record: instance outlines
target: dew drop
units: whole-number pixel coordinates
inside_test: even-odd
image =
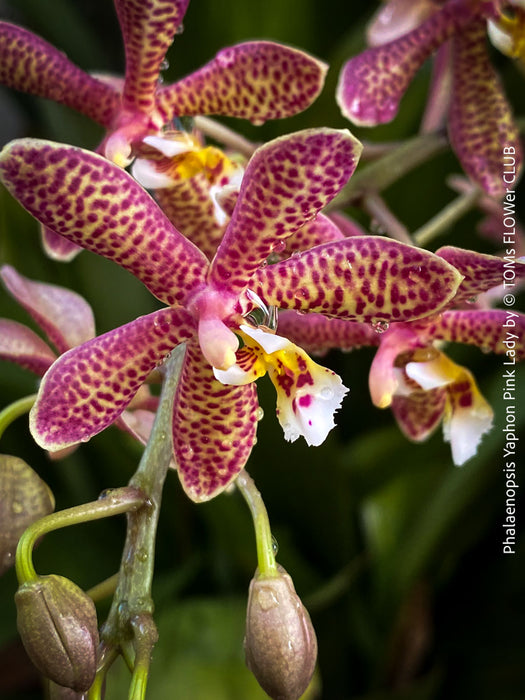
[[[263,408],[259,406],[256,410],[255,416],[257,421],[261,421],[262,420],[264,416],[264,412]]]
[[[182,23],[178,25],[175,30],[175,35],[179,35],[183,33],[184,29],[184,27],[183,23]]]
[[[112,488],[107,488],[102,491],[99,496],[98,499],[99,500],[108,498],[113,493],[114,489]]]
[[[373,321],[372,323],[372,327],[375,332],[380,334],[383,333],[388,330],[389,326],[389,322],[378,320],[380,321]]]
[[[492,351],[492,349],[488,346],[482,346],[480,349],[483,354],[490,354]]]
[[[256,126],[260,126],[264,125],[266,119],[260,118],[255,117],[250,120],[253,125]]]
[[[282,240],[278,240],[272,247],[272,252],[275,253],[280,253],[284,251],[286,247],[286,241]]]
[[[159,70],[162,71],[168,70],[169,66],[169,61],[165,58],[164,58],[161,63],[159,67]]]
[[[14,514],[19,514],[23,512],[23,504],[17,501],[13,501],[11,505],[12,510]]]
[[[147,550],[142,548],[138,550],[136,555],[137,559],[141,562],[145,562],[148,560],[149,556]]]
[[[477,303],[478,297],[475,295],[468,298],[466,301],[467,304],[473,304]]]
[[[332,389],[329,387],[323,387],[320,392],[320,397],[325,400],[330,400],[334,397],[334,393]]]
[[[278,552],[279,548],[279,546],[276,538],[272,535],[272,549],[274,556],[276,556]]]

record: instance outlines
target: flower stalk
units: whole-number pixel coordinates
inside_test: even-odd
[[[15,401],[0,412],[0,438],[11,423],[19,417],[29,412],[36,400],[37,394],[32,394]]]
[[[259,572],[262,577],[268,577],[277,576],[278,572],[274,550],[274,542],[272,536],[268,515],[262,497],[253,480],[244,469],[237,478],[236,483],[245,500],[248,505],[253,519],[256,541],[257,555]]]
[[[172,354],[165,364],[165,378],[158,409],[150,437],[137,470],[129,484],[130,488],[139,489],[147,498],[147,506],[129,514],[126,540],[121,561],[121,568],[116,591],[108,618],[102,629],[101,636],[104,645],[110,649],[122,650],[125,645],[131,641],[135,654],[132,679],[128,696],[130,700],[140,700],[145,697],[146,686],[152,650],[157,640],[157,631],[152,617],[153,607],[151,592],[154,564],[155,542],[163,486],[172,457],[171,428],[174,398],[184,356],[185,346],[181,345]],[[99,666],[96,684],[101,688],[101,682],[111,663]]]

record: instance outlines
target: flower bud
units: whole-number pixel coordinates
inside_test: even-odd
[[[54,508],[54,499],[51,490],[29,465],[21,459],[8,455],[0,455],[0,576],[15,563],[14,557],[19,538],[27,527],[40,518],[52,512]]]
[[[45,676],[59,685],[80,692],[87,691],[93,682],[96,671],[96,658],[99,639],[95,606],[89,596],[71,581],[61,576],[49,575],[22,584],[15,595],[15,601],[17,609],[17,626],[27,653],[34,664]]]
[[[314,671],[317,655],[317,641],[309,615],[295,591],[291,577],[279,566],[279,574],[275,576],[260,576],[257,571],[251,582],[247,610],[246,634],[244,642],[246,663],[265,692],[275,700],[297,700],[308,687]]]

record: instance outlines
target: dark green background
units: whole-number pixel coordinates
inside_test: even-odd
[[[495,428],[483,441],[480,455],[460,469],[454,467],[440,432],[423,445],[411,445],[401,435],[388,412],[372,407],[366,381],[373,352],[331,353],[324,361],[342,375],[351,392],[337,418],[338,426],[322,447],[308,449],[302,442],[286,445],[275,417],[275,394],[267,378],[258,383],[265,414],[248,468],[264,495],[279,548],[279,561],[293,576],[298,592],[309,607],[319,637],[319,669],[316,684],[323,699],[412,700],[475,698],[482,700],[518,700],[525,697],[524,587],[523,539],[515,556],[501,555],[504,491],[502,444],[502,360],[469,348],[453,347],[449,354],[472,369],[496,414]],[[152,699],[249,700],[263,697],[242,664],[243,617],[248,584],[256,564],[251,518],[239,494],[223,495],[210,503],[196,506],[182,493],[175,474],[169,474],[160,525],[155,596],[161,637],[155,654],[149,695]],[[222,46],[255,38],[276,39],[305,49],[331,64],[324,93],[303,115],[257,128],[231,119],[228,123],[254,139],[263,140],[307,126],[349,126],[340,115],[333,95],[342,61],[363,47],[363,27],[375,3],[332,0],[191,0],[183,34],[175,38],[164,79],[168,83],[206,63]],[[110,263],[85,252],[66,266],[46,259],[39,247],[36,224],[0,189],[0,263],[10,263],[27,276],[73,287],[92,303],[100,333],[157,308],[157,303],[134,278]],[[123,50],[111,1],[2,0],[1,17],[23,24],[52,42],[88,71],[123,72]],[[24,457],[54,489],[58,509],[96,498],[102,489],[127,483],[140,457],[140,449],[116,429],[109,429],[62,462],[52,463],[33,445],[23,418],[3,435],[0,451]],[[123,518],[62,531],[47,537],[36,553],[37,570],[69,576],[86,589],[117,570],[124,532]],[[28,134],[94,148],[102,133],[87,120],[59,106],[0,88],[0,141]],[[460,169],[449,152],[423,166],[385,193],[396,214],[413,231],[452,198],[443,177]],[[0,579],[0,697],[26,700],[43,696],[15,640],[14,572]],[[370,131],[356,130],[361,137],[376,140],[408,137],[417,131],[429,75],[428,66],[416,78],[394,124]],[[35,379],[17,368],[0,362],[0,408],[35,390]],[[438,242],[497,251],[474,233],[479,214],[471,213]],[[523,77],[510,61],[494,55],[518,113],[524,112]],[[110,686],[109,700],[126,698],[126,673],[121,668]],[[0,316],[26,320],[9,296],[0,293]]]

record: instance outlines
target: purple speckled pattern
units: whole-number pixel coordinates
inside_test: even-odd
[[[61,262],[69,262],[77,256],[83,249],[45,226],[41,226],[40,229],[42,246],[48,257]]]
[[[479,294],[498,286],[503,283],[506,262],[504,258],[480,253],[451,246],[446,246],[437,250],[436,254],[454,266],[464,278],[454,298],[454,304],[457,305],[463,302],[474,301]],[[516,261],[512,265],[516,281],[525,278],[525,263]]]
[[[299,229],[287,239],[285,248],[282,257],[287,257],[296,253],[325,243],[343,239],[345,236],[334,222],[328,217],[322,214],[319,214]]]
[[[44,40],[23,28],[4,22],[0,22],[0,83],[11,88],[50,99],[65,105],[84,114],[105,127],[109,127],[120,104],[120,96],[110,85],[94,78],[76,66],[60,51]]]
[[[92,309],[88,303],[78,294],[70,290],[46,283],[32,281],[19,274],[12,266],[4,265],[0,270],[0,276],[8,291],[33,318],[54,345],[58,352],[61,353],[94,337],[95,333],[95,327]]]
[[[478,310],[447,310],[434,319],[429,320],[427,332],[434,340],[443,340],[473,345],[498,354],[505,354],[510,347],[504,343],[512,333],[513,338],[516,362],[525,359],[525,314],[506,309],[482,309]]]
[[[404,435],[412,441],[421,442],[428,438],[436,429],[442,420],[447,400],[447,388],[437,388],[426,391],[422,390],[415,390],[408,396],[394,396],[391,406],[395,418]]]
[[[521,168],[522,152],[519,130],[513,119],[512,111],[499,78],[491,64],[487,49],[486,34],[486,23],[481,19],[471,23],[453,39],[453,82],[448,124],[451,144],[465,172],[489,194],[496,197],[504,194],[506,185],[502,177],[504,147],[511,150],[514,160],[516,179]]]
[[[440,45],[465,26],[479,10],[474,3],[464,0],[452,0],[413,30],[390,42],[366,50],[348,61],[344,66],[340,75],[336,97],[343,114],[355,124],[366,126],[372,126],[392,120],[397,113],[400,101],[414,76],[422,64]]]
[[[190,240],[211,260],[215,254],[223,235],[226,223],[220,225],[215,215],[214,206],[210,194],[210,184],[204,172],[198,172],[190,178],[180,180],[174,183],[172,187],[159,189],[154,192],[154,197],[163,211],[177,229]]]
[[[321,91],[327,69],[326,65],[302,51],[268,41],[255,41],[224,48],[205,66],[178,82],[160,89],[158,93],[157,106],[167,120],[176,115],[216,114],[247,119],[259,125],[268,119],[283,118],[302,111],[310,105]]]
[[[218,382],[196,343],[188,343],[184,364],[175,401],[173,432],[174,451],[182,484],[189,497],[195,501],[208,500],[227,487],[245,465],[254,443],[257,425],[257,391],[254,383],[243,386],[224,385]]]
[[[418,248],[377,236],[362,236],[325,244],[301,253],[256,272],[249,287],[268,304],[288,309],[317,312],[327,315],[361,322],[388,321],[407,321],[428,315],[451,300],[460,281],[458,272],[448,264],[442,265],[438,257]]]
[[[333,349],[347,351],[366,346],[379,346],[381,339],[381,334],[375,331],[371,324],[326,317],[321,314],[312,313],[306,315],[287,310],[279,312],[279,316],[277,332],[301,347],[309,354],[322,355]]]
[[[7,145],[0,155],[0,175],[7,188],[22,205],[44,225],[82,247],[116,262],[139,278],[152,293],[167,304],[180,303],[194,287],[203,281],[203,269],[207,262],[205,256],[175,229],[153,200],[129,174],[101,156],[78,148],[30,139],[23,139]]]
[[[362,146],[347,130],[309,129],[276,139],[257,149],[246,168],[237,202],[230,221],[211,267],[209,280],[219,288],[226,285],[231,292],[238,294],[244,289],[251,278],[274,250],[283,250],[286,239],[315,217],[321,209],[329,203],[354,172]]]
[[[194,332],[194,325],[190,316],[182,309],[169,309],[157,311],[91,340],[61,355],[44,376],[38,397],[30,415],[30,425],[33,436],[40,446],[49,450],[56,450],[88,439],[111,424],[128,405],[150,372],[165,359],[168,353],[178,344],[191,338]]]
[[[0,360],[12,362],[41,376],[43,375],[56,359],[56,355],[46,343],[30,329],[17,322],[5,319],[0,319]]]
[[[126,55],[125,81],[122,98],[123,108],[148,113],[155,109],[155,93],[157,89],[161,64],[177,30],[180,26],[190,0],[114,0],[122,32]]]

